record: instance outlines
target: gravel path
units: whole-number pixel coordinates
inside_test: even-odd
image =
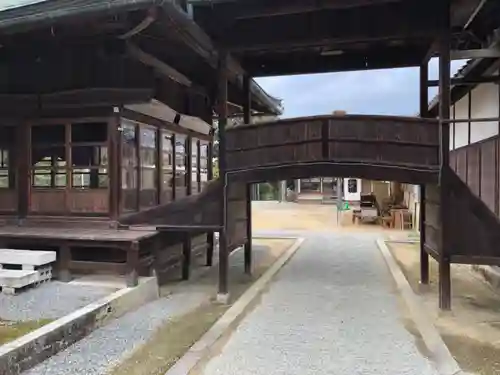
[[[397,296],[393,294],[390,275],[375,243],[376,236],[371,234],[311,234],[292,259],[280,272],[259,304],[244,320],[232,335],[218,356],[209,361],[203,375],[225,375],[229,374],[252,375],[284,375],[333,374],[338,375],[438,375],[433,366],[418,350],[413,337],[405,328],[401,320]]]
[[[125,358],[130,352],[150,338],[158,328],[170,318],[187,313],[206,301],[206,294],[192,293],[190,294],[181,294],[169,296],[147,304],[135,311],[127,314],[111,322],[105,326],[95,331],[80,341],[28,371],[22,373],[24,375],[104,375],[115,365]]]
[[[0,293],[0,319],[20,321],[46,319],[56,319],[68,314],[79,308],[83,307],[101,298],[114,292],[114,288],[78,285],[73,285],[56,281],[43,284],[36,288],[32,288],[14,296]]]

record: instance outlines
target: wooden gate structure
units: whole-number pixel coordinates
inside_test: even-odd
[[[260,181],[318,176],[351,176],[407,182],[421,185],[421,280],[429,283],[429,254],[439,262],[440,308],[449,310],[451,299],[450,263],[500,264],[499,236],[500,222],[450,168],[450,61],[453,53],[471,57],[495,53],[481,48],[497,25],[492,0],[217,0],[134,0],[59,2],[48,0],[0,12],[0,117],[18,143],[0,140],[1,158],[0,191],[0,213],[5,224],[0,229],[0,242],[4,245],[21,241],[58,247],[61,274],[67,276],[70,270],[115,268],[136,283],[138,273],[151,266],[169,264],[171,257],[184,259],[183,276],[188,277],[192,249],[200,243],[208,247],[207,264],[213,261],[213,232],[219,232],[219,294],[227,295],[229,250],[245,246],[245,272],[251,273],[251,223],[250,184]],[[256,85],[251,77],[405,67],[420,67],[420,117],[337,115],[281,120],[252,126],[251,113],[278,113],[277,102]],[[428,61],[439,55],[439,118],[429,118],[428,99]],[[214,111],[219,119],[219,178],[210,182],[211,170]],[[112,247],[105,265],[88,254],[103,255],[103,251],[82,251],[81,247],[95,245]],[[228,117],[243,107],[244,125],[228,128]],[[165,252],[161,246],[181,244],[181,254]],[[149,225],[149,231],[134,229],[134,225]],[[14,158],[4,158],[6,149]],[[72,251],[81,257],[72,261]]]
[[[469,59],[492,52],[482,49],[484,42],[499,25],[494,19],[494,1],[459,0],[350,0],[300,1],[258,0],[254,1],[234,0],[217,1],[191,0],[194,18],[223,49],[219,61],[218,108],[220,135],[220,169],[218,222],[221,226],[220,237],[220,263],[219,294],[228,293],[228,256],[230,248],[236,244],[245,244],[246,271],[251,269],[251,235],[248,184],[268,180],[298,178],[310,176],[357,176],[374,179],[396,180],[420,185],[422,194],[421,222],[421,282],[429,283],[429,254],[439,262],[439,306],[449,310],[451,303],[450,263],[500,264],[500,252],[495,245],[500,227],[500,222],[460,179],[450,167],[450,63],[453,53]],[[227,128],[227,62],[229,57],[239,59],[249,77],[420,66],[420,119],[384,116],[331,116],[291,119],[256,125],[251,124],[248,89],[245,110],[245,125]],[[428,80],[428,61],[435,56],[439,56],[439,114],[437,119],[428,119],[428,87],[435,83]],[[241,193],[239,202],[246,198],[248,208],[244,218],[241,214],[243,207],[231,193],[238,186],[246,185],[247,196]],[[483,236],[478,245],[474,243],[479,232]],[[246,223],[246,233],[241,229],[240,222]],[[477,36],[476,42],[469,39],[470,34]],[[453,84],[470,84],[454,80]]]

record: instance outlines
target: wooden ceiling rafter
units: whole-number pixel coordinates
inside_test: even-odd
[[[241,2],[226,3],[219,6],[224,13],[233,17],[237,20],[252,19],[256,18],[282,16],[300,13],[308,13],[326,10],[335,10],[359,7],[370,6],[387,3],[394,3],[401,0],[305,0],[287,0],[277,4],[270,2],[264,2],[263,6],[257,9],[254,2],[246,2],[242,4]]]
[[[413,8],[406,8],[401,5],[397,7],[380,7],[374,10],[362,12],[355,8],[339,11],[310,13],[283,18],[279,21],[272,18],[266,18],[253,21],[244,21],[232,23],[230,31],[226,33],[223,42],[231,52],[240,53],[257,51],[261,49],[271,49],[277,47],[284,49],[317,47],[334,45],[338,43],[350,43],[363,42],[374,43],[384,40],[400,40],[404,42],[409,39],[415,39],[434,36],[443,28],[442,20],[438,12],[431,14],[421,11],[412,11]],[[310,20],[314,20],[314,24],[311,28]]]

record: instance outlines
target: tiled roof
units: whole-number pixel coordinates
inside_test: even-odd
[[[7,31],[17,27],[35,27],[38,23],[51,22],[75,15],[79,15],[123,11],[145,8],[155,4],[160,5],[165,0],[26,0],[18,1],[16,5],[13,0],[9,0],[8,6],[0,7],[0,31]]]

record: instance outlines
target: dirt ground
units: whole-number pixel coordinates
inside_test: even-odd
[[[254,240],[253,274],[251,278],[243,273],[243,252],[239,251],[230,257],[230,301],[228,305],[221,305],[211,301],[201,306],[197,309],[187,314],[171,320],[158,330],[150,341],[136,351],[132,355],[113,370],[109,375],[158,375],[163,374],[196,342],[253,283],[293,244],[294,240]],[[162,292],[180,293],[188,291],[200,291],[212,294],[218,278],[218,267],[213,267],[210,271],[199,278],[190,282],[167,286]]]
[[[438,308],[438,265],[432,258],[430,262],[430,285],[427,289],[419,286],[419,244],[409,244],[389,243],[389,247],[394,256],[416,293],[420,295],[429,313],[450,351],[464,371],[482,375],[500,375],[500,317],[498,313],[500,309],[500,295],[491,288],[469,265],[452,265],[452,312],[440,312]]]
[[[382,228],[379,224],[368,224],[354,225],[352,222],[352,211],[348,211],[340,212],[337,219],[337,212],[336,205],[332,204],[304,203],[299,204],[286,202],[281,203],[273,201],[253,202],[252,209],[252,226],[253,230],[304,230],[325,231],[329,230],[336,231],[391,231]]]

